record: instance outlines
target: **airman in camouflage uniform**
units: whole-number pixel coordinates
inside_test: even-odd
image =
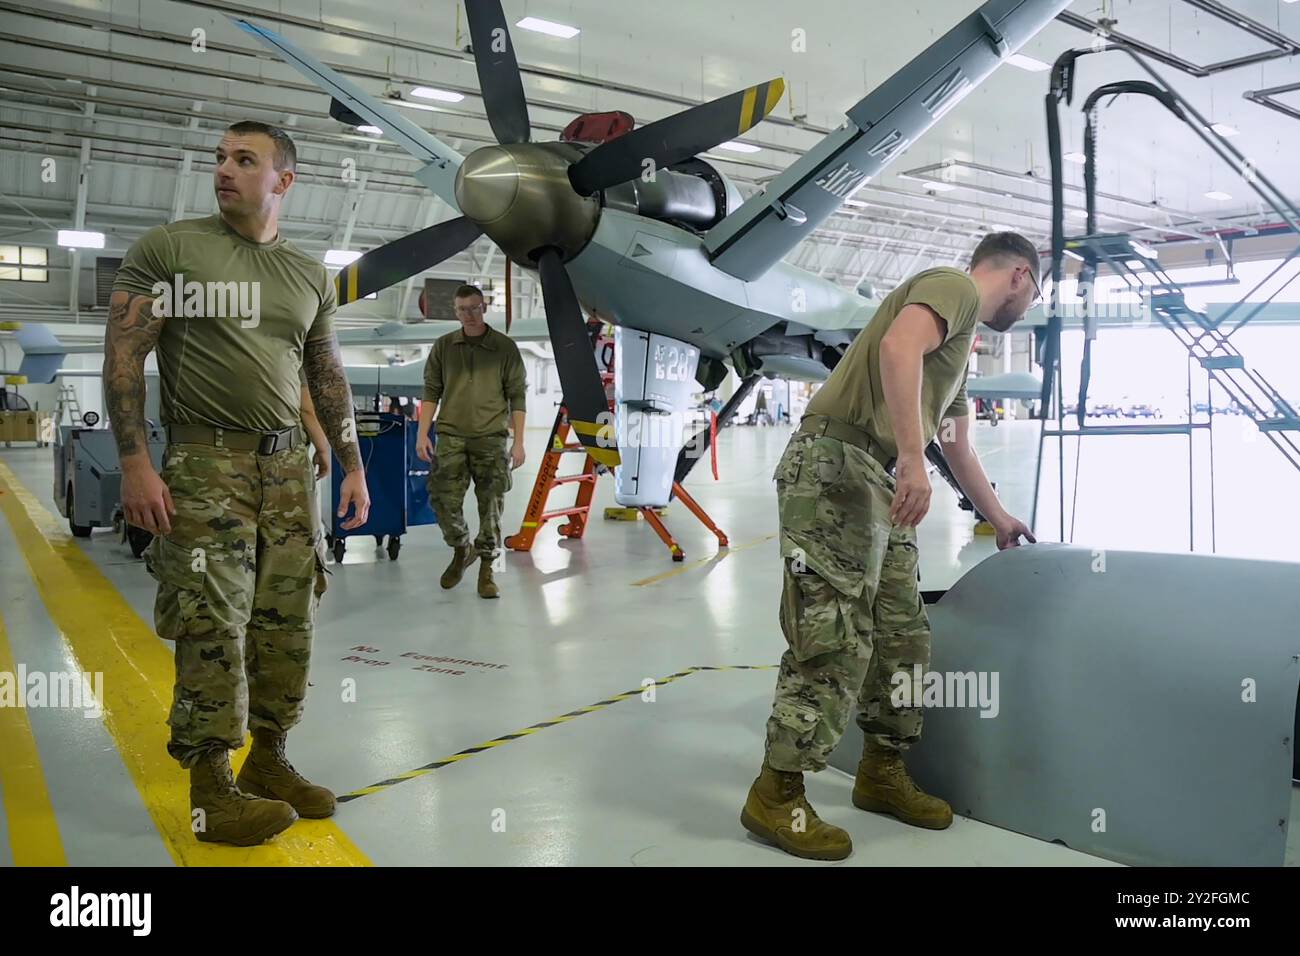
[[[168,751],[190,774],[190,800],[197,839],[246,846],[261,843],[303,817],[327,817],[336,810],[334,794],[300,775],[285,757],[285,736],[302,717],[316,607],[326,581],[313,471],[304,429],[303,384],[309,385],[320,427],[345,471],[339,495],[343,529],[360,526],[368,512],[368,491],[351,422],[352,400],[332,324],[336,303],[335,285],[321,264],[284,241],[278,230],[279,202],[294,180],[295,148],[285,132],[253,121],[230,126],[217,149],[214,182],[219,214],[152,228],[129,249],[115,278],[105,345],[105,397],[123,469],[122,504],[128,522],[154,534],[146,562],[158,584],[154,617],[159,637],[175,643],[176,674]],[[161,390],[160,416],[169,440],[162,473],[155,472],[143,443],[144,357],[156,348]],[[243,747],[250,726],[254,742],[236,780],[228,753]]]
[[[951,268],[930,269],[903,283],[887,297],[814,398],[775,470],[783,573],[780,624],[788,646],[781,660],[761,772],[751,788],[741,818],[745,828],[794,855],[816,859],[844,859],[853,846],[846,831],[821,821],[804,796],[803,772],[822,770],[842,735],[855,703],[865,743],[851,798],[860,809],[889,813],[914,825],[942,830],[952,822],[947,802],[921,791],[907,773],[901,755],[921,737],[921,709],[895,703],[896,674],[929,669],[930,629],[919,588],[916,526],[929,505],[923,450],[945,421],[952,423],[945,453],[963,489],[996,526],[1002,548],[1029,530],[1002,509],[969,444],[965,374],[977,321],[1004,332],[1031,306],[1039,269],[1036,250],[1022,236],[993,233],[975,250],[970,275]],[[902,383],[897,414],[887,406],[881,354],[887,352],[892,385]],[[906,401],[915,381],[917,400]],[[887,337],[901,315],[898,334]]]
[[[453,548],[453,558],[439,580],[443,589],[455,588],[474,559],[479,559],[477,591],[482,598],[498,598],[501,592],[493,577],[494,563],[502,544],[500,525],[505,495],[511,486],[511,472],[524,461],[526,386],[525,365],[514,340],[485,324],[485,297],[475,285],[461,285],[453,295],[454,312],[462,327],[438,339],[427,357],[416,455],[431,464],[426,486],[446,542]],[[464,498],[472,480],[478,505],[479,531],[472,543],[463,512]],[[428,431],[437,414],[436,449]],[[508,430],[512,426],[515,436],[508,446]]]

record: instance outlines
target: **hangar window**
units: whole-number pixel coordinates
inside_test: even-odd
[[[0,280],[39,282],[48,282],[47,259],[47,252],[46,248],[12,245],[0,245]]]

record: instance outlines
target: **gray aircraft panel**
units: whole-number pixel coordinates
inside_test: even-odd
[[[425,164],[416,174],[416,178],[446,202],[453,209],[460,211],[454,192],[455,176],[464,158],[433,134],[402,115],[396,107],[370,96],[356,83],[341,75],[283,37],[252,22],[228,16],[234,24],[277,52],[279,56],[314,84],[326,90],[337,100],[370,123],[380,127],[388,138],[411,155]]]
[[[786,355],[774,355],[765,358],[763,364],[763,375],[793,380],[819,383],[825,381],[830,374],[824,363],[819,360]]]
[[[711,266],[699,238],[673,226],[606,207],[590,244],[567,265],[582,304],[628,328],[657,332],[699,347],[703,354],[723,358],[738,345],[782,321],[794,321],[818,329],[860,328],[874,312],[876,305],[854,292],[782,262],[754,282],[741,282]],[[647,252],[641,256],[629,255],[638,241]]]
[[[403,396],[413,398],[422,398],[424,391],[424,362],[416,362],[405,365],[386,367],[371,367],[349,366],[344,369],[354,396],[372,396],[377,393],[392,396]]]
[[[793,249],[867,181],[877,175],[1000,65],[1004,57],[1016,51],[1070,4],[1068,0],[989,0],[850,109],[845,125],[832,132],[710,232],[706,239],[709,254],[718,267],[745,280],[756,278]]]
[[[1041,378],[1029,372],[1010,372],[1006,373],[969,378],[967,382],[967,393],[969,398],[1000,399],[1018,399],[1026,401],[1036,401],[1040,399],[1042,385]]]
[[[1300,564],[1181,554],[1106,551],[1042,544],[999,552],[974,568],[929,609],[934,636],[931,671],[940,674],[985,674],[988,693],[985,718],[979,706],[926,708],[923,740],[909,752],[908,765],[920,785],[948,800],[958,814],[1124,863],[1144,865],[1282,865],[1288,829],[1300,654]],[[853,721],[830,763],[853,774],[861,751],[862,733]]]
[[[439,338],[457,330],[457,323],[450,321],[431,321],[433,322],[405,323],[390,322],[376,327],[339,330],[336,334],[340,346],[347,348],[392,348],[434,343]],[[545,319],[513,319],[510,330],[506,331],[504,311],[493,308],[487,312],[485,319],[489,326],[517,341],[546,341],[550,338]]]

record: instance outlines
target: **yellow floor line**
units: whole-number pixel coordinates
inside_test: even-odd
[[[172,858],[180,865],[245,866],[366,866],[372,863],[333,820],[300,820],[270,843],[259,847],[239,848],[197,842],[190,828],[187,776],[166,752],[168,729],[165,722],[170,706],[174,679],[173,652],[136,613],[61,525],[19,481],[13,471],[0,461],[0,509],[7,518],[50,616],[63,635],[80,671],[103,674],[104,721]]]
[[[66,866],[67,862],[34,736],[25,709],[18,706],[0,706],[0,738],[5,744],[0,750],[0,792],[3,796],[10,846],[14,863],[18,866]],[[2,617],[0,617],[0,673],[15,675],[10,680],[16,680],[17,669]],[[15,693],[24,695],[24,688],[15,685]]]
[[[703,566],[718,563],[730,555],[756,546],[777,537],[777,534],[773,533],[737,546],[733,546],[709,558],[701,559],[666,572],[647,578],[633,582],[631,586],[646,586],[651,585]]]
[[[540,730],[559,725],[589,713],[595,713],[628,699],[642,697],[645,692],[644,688],[614,695],[595,703],[479,744],[445,758],[340,796],[339,802],[345,804],[366,795],[382,792],[404,781],[415,779],[436,771],[450,764],[488,752],[510,741],[521,739]],[[780,665],[698,665],[657,680],[654,685],[661,687],[701,671],[766,670],[776,669]]]

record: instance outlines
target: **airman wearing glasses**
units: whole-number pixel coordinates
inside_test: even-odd
[[[515,341],[485,324],[485,301],[480,288],[462,284],[454,295],[455,314],[462,328],[438,339],[426,360],[417,455],[431,464],[428,491],[447,544],[454,549],[453,559],[439,581],[444,590],[455,586],[476,557],[480,559],[478,593],[483,598],[498,598],[500,589],[493,579],[493,564],[501,548],[500,523],[504,497],[511,485],[511,471],[524,463],[525,367]],[[472,482],[478,503],[479,530],[472,542],[463,514],[464,497]],[[427,432],[437,414],[437,451]],[[508,426],[513,427],[513,443],[509,440]]]

